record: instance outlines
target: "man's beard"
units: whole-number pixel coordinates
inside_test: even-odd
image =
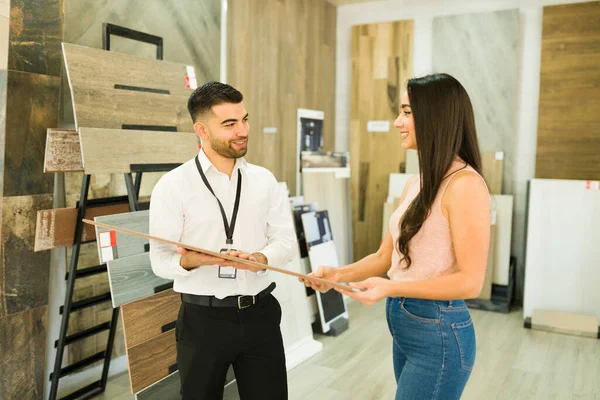
[[[216,139],[211,140],[211,146],[214,151],[223,157],[235,159],[243,157],[247,153],[248,143],[248,137],[242,140],[246,140],[246,146],[239,150],[234,149],[231,145],[233,141],[223,140],[214,140]],[[239,140],[234,140],[235,141]]]

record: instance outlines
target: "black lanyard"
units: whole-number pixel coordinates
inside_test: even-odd
[[[195,160],[197,168],[199,172],[204,183],[210,192],[211,192],[218,202],[223,220],[225,231],[227,238],[226,244],[231,245],[233,244],[233,235],[239,206],[241,190],[242,181],[242,177],[240,169],[238,167],[238,177],[236,197],[231,221],[231,225],[228,223],[225,211],[220,201],[214,192],[207,179],[201,167],[198,157],[196,157]]]

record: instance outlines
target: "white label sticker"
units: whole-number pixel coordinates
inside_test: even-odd
[[[495,160],[503,160],[504,158],[504,153],[500,151],[496,152],[495,153]]]
[[[109,231],[105,232],[101,232],[99,235],[100,239],[100,247],[103,248],[107,247],[111,247],[111,232]]]
[[[113,254],[113,248],[111,247],[105,247],[101,248],[101,254],[102,262],[105,262],[110,261],[114,259]]]
[[[367,126],[367,131],[370,132],[389,132],[390,128],[390,122],[387,120],[375,120],[373,121],[368,121]]]
[[[276,134],[277,132],[277,128],[275,127],[264,127],[263,129],[263,133],[266,134]]]
[[[197,83],[196,79],[195,70],[193,66],[186,66],[186,70],[187,74],[186,79],[186,84],[189,88],[194,89],[198,88],[197,87]]]
[[[335,174],[335,178],[337,179],[350,178],[350,169],[348,168],[339,168],[341,169],[336,169]]]

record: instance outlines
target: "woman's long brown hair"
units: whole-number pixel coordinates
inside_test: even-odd
[[[400,222],[400,234],[397,244],[399,250],[407,264],[405,269],[410,268],[412,261],[409,253],[409,242],[418,233],[429,214],[440,187],[454,161],[459,157],[474,169],[481,174],[481,158],[477,139],[473,109],[469,96],[463,86],[454,78],[447,74],[435,74],[408,80],[407,90],[413,117],[421,177],[419,193],[409,206]]]

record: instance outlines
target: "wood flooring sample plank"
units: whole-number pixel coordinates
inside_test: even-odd
[[[122,258],[107,262],[110,286],[112,295],[113,308],[154,294],[157,289],[164,285],[172,282],[172,280],[163,279],[155,275],[151,267],[149,253],[144,253],[136,255]]]
[[[195,157],[198,152],[196,134],[190,133],[141,131],[89,128],[83,128],[79,130],[81,141],[85,174],[114,173],[129,173],[131,164],[156,164],[183,163]]]
[[[176,321],[181,303],[180,294],[169,289],[148,297],[126,304],[121,307],[126,347],[130,348],[138,345],[145,341],[164,333],[164,327]]]
[[[62,208],[58,209],[38,210],[35,236],[34,251],[43,251],[72,245],[74,241],[77,212],[77,208]],[[93,219],[100,216],[124,213],[129,211],[129,203],[118,203],[103,206],[86,208],[85,217],[88,219]],[[84,228],[82,242],[95,241],[96,237],[94,226],[85,224]]]
[[[149,210],[142,211],[130,212],[114,215],[103,216],[95,218],[95,221],[147,234],[149,233]],[[145,252],[145,246],[149,243],[148,239],[142,238],[116,231],[115,245],[110,254],[112,259],[121,258],[143,253]],[[97,237],[102,233],[111,230],[101,227],[95,226]],[[100,261],[105,262],[102,256],[102,243],[98,240],[98,248]]]
[[[481,154],[482,158],[482,170],[483,176],[492,194],[501,194],[502,192],[503,173],[504,163],[504,152],[484,152]]]
[[[169,375],[169,368],[176,365],[176,345],[175,328],[171,330],[127,350],[130,380],[132,393],[135,393]]]
[[[79,136],[76,131],[72,130],[48,129],[47,131],[45,155],[44,160],[44,173],[60,172],[83,171],[83,166]]]
[[[96,87],[108,89],[114,89],[115,85],[126,85],[141,88],[167,90],[172,95],[190,96],[193,90],[186,87],[186,77],[188,73],[186,65],[160,60],[151,60],[116,52],[97,49],[89,47],[63,43],[63,52],[69,78],[72,84],[82,87]]]

